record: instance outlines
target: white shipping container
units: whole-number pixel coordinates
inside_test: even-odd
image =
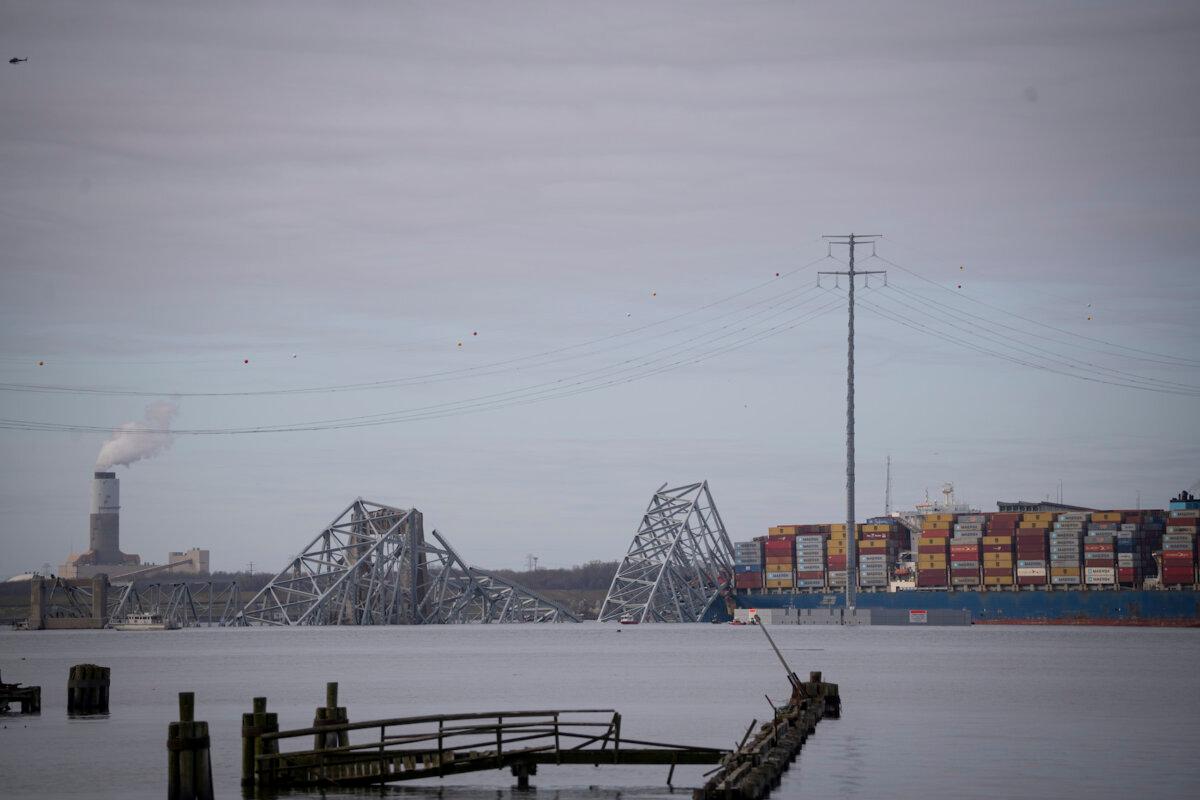
[[[1048,571],[1044,568],[1038,568],[1028,567],[1026,568],[1019,568],[1015,571],[1018,577],[1045,577]]]
[[[789,571],[784,572],[769,572],[765,573],[765,578],[768,580],[786,580],[793,577],[793,573]]]

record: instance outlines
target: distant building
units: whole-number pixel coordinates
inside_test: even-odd
[[[1016,501],[997,501],[997,510],[1002,513],[1035,513],[1058,512],[1091,511],[1095,509],[1048,501],[1029,501],[1020,500]]]
[[[210,572],[209,565],[210,552],[206,549],[193,548],[183,552],[169,552],[168,557],[168,565],[172,567],[171,574],[194,574],[205,575]]]

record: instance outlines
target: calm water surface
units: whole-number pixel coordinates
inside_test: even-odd
[[[240,716],[255,695],[266,695],[283,728],[306,727],[324,698],[324,682],[337,679],[351,721],[428,713],[534,708],[617,708],[627,737],[731,748],[752,720],[770,714],[763,693],[782,700],[788,687],[777,661],[756,628],[700,625],[617,627],[589,625],[270,629],[204,629],[158,633],[106,632],[0,632],[0,667],[4,680],[43,685],[42,716],[0,720],[0,796],[7,798],[165,798],[166,726],[176,718],[176,692],[190,690],[197,694],[197,718],[210,722],[218,798],[240,797]],[[1200,796],[1200,630],[1004,627],[910,629],[777,627],[771,629],[797,672],[819,669],[842,687],[843,718],[823,721],[774,797],[944,798],[1011,797],[1167,798]],[[690,797],[690,792],[665,788],[666,768],[546,767],[532,780],[541,799]],[[86,662],[112,667],[111,714],[106,718],[69,720],[64,706],[68,666]],[[499,770],[387,791],[389,797],[535,797],[511,790],[512,776]],[[678,768],[676,786],[698,786],[703,767]],[[294,796],[378,796],[373,792]]]

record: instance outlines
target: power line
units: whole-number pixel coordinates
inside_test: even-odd
[[[1154,392],[1187,396],[1199,396],[1192,392],[1137,385],[1078,374],[1050,367],[976,344],[932,328],[915,321],[900,313],[883,308],[867,301],[861,301],[862,305],[881,317],[906,327],[967,348],[983,354],[990,355],[1020,365],[1060,375],[1090,382],[1145,390]]]
[[[1174,388],[1200,392],[1200,386],[1191,385],[1137,374],[1090,362],[1077,360],[1057,352],[1025,342],[1004,333],[993,331],[986,326],[991,325],[1022,333],[1019,329],[994,321],[977,318],[922,297],[894,284],[888,288],[914,299],[919,303],[931,304],[939,308],[952,319],[962,320],[977,327],[967,328],[938,318],[923,309],[893,297],[888,300],[920,313],[924,313],[937,322],[970,335],[1012,348],[1036,358],[1052,357],[1059,364],[1068,368],[1113,377],[1133,383],[1156,385],[1165,388]],[[1002,340],[1012,341],[1015,345],[1005,345]]]
[[[224,435],[313,431],[375,426],[447,417],[511,407],[576,395],[657,376],[735,350],[780,334],[825,314],[841,303],[839,299],[798,316],[787,319],[767,329],[692,356],[661,364],[666,356],[617,370],[606,369],[610,374],[602,374],[572,383],[564,379],[452,402],[370,415],[278,425],[237,428],[157,429],[141,428],[128,431],[134,433],[171,433],[183,435]],[[90,425],[50,423],[25,420],[0,419],[0,428],[41,431],[110,432],[112,428]],[[723,339],[747,329],[742,327],[719,338]],[[615,377],[633,371],[632,375]],[[696,344],[683,351],[696,349]]]
[[[956,297],[1048,329],[1082,340],[1102,344],[1135,353],[1167,359],[1169,364],[1175,366],[1200,367],[1200,360],[1193,359],[1131,347],[1107,340],[1081,334],[1027,317],[973,297],[968,294],[953,290],[913,270],[873,253],[873,257],[888,265],[905,272]],[[1123,357],[1144,360],[1137,356],[1123,356]],[[882,237],[899,244],[889,237]]]
[[[776,277],[687,311],[650,323],[582,342],[536,353],[473,366],[376,381],[284,389],[219,392],[186,392],[163,390],[109,389],[101,387],[59,386],[44,384],[0,383],[0,391],[143,397],[241,397],[344,392],[383,389],[495,374],[517,364],[542,360],[548,357],[633,335],[704,311],[739,298],[807,270],[826,260],[829,256],[822,256],[794,269],[781,273]],[[682,332],[757,306],[776,298],[767,298],[709,319],[668,331],[665,335]],[[627,346],[616,346],[543,362],[540,366],[592,355]],[[801,290],[793,289],[781,295],[785,296]]]

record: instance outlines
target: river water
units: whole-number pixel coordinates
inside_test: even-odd
[[[614,708],[622,712],[624,737],[731,748],[753,719],[770,715],[764,693],[779,701],[787,694],[786,680],[760,629],[722,625],[648,625],[622,627],[589,623],[579,625],[268,629],[203,629],[150,633],[104,631],[0,633],[2,679],[43,686],[42,715],[0,719],[0,795],[6,798],[165,798],[166,724],[176,718],[177,691],[195,691],[198,718],[209,721],[218,798],[240,797],[240,716],[255,695],[266,695],[283,728],[308,727],[328,680],[337,680],[351,721],[420,714],[546,708]],[[822,722],[773,798],[937,798],[1047,796],[1168,798],[1200,796],[1200,630],[1071,627],[845,628],[774,626],[771,630],[794,669],[803,675],[814,668],[841,686],[843,717]],[[533,780],[539,800],[690,797],[683,788],[666,789],[666,767],[544,767]],[[68,668],[74,663],[98,663],[112,668],[111,713],[106,718],[67,719],[65,693]],[[385,791],[405,798],[498,798],[534,796],[514,791],[510,773],[497,770]],[[699,786],[704,767],[678,768],[675,787]],[[371,792],[294,796],[376,796]]]

